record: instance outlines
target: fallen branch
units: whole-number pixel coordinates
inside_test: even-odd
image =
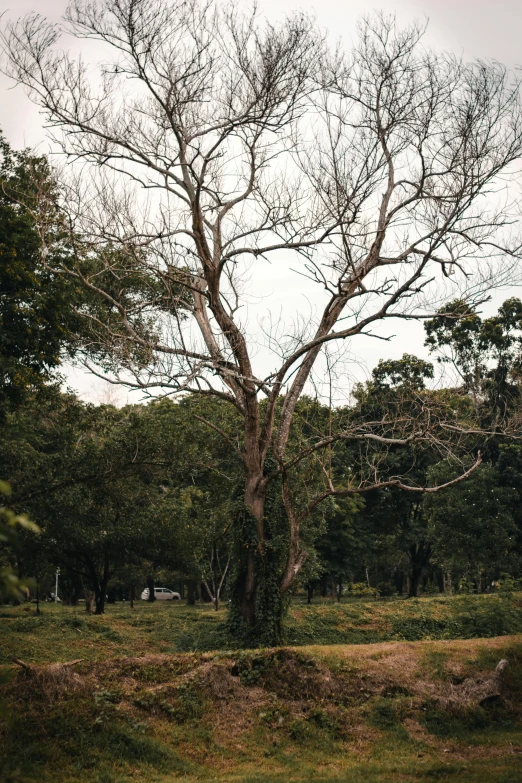
[[[77,659],[62,663],[57,663],[49,664],[48,667],[60,667],[62,668],[71,667],[83,661],[85,659]],[[21,660],[17,658],[13,659],[14,663],[18,665],[26,670],[30,671],[36,668],[43,668],[33,664],[28,664]]]

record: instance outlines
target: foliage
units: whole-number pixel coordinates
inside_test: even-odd
[[[439,311],[439,317],[426,322],[427,345],[439,354],[438,361],[447,364],[451,362],[463,381],[465,390],[470,393],[482,422],[497,426],[519,400],[519,385],[522,357],[521,353],[522,339],[522,301],[511,297],[501,305],[497,315],[482,320],[474,309],[461,300],[450,302]]]
[[[29,531],[33,533],[39,533],[41,529],[24,514],[17,514],[5,506],[0,506],[0,598],[4,600],[11,598],[20,598],[24,584],[9,565],[4,562],[12,551],[20,547],[19,533],[18,529]],[[4,481],[0,481],[0,495],[8,496],[11,490],[9,485]]]
[[[194,420],[190,400],[175,404],[167,401],[149,406],[131,406],[120,410],[107,406],[95,407],[83,404],[72,397],[49,390],[45,398],[40,396],[10,415],[1,437],[3,468],[8,471],[14,489],[13,502],[30,512],[44,531],[37,541],[27,536],[20,565],[33,576],[41,561],[60,564],[79,598],[83,584],[96,593],[98,611],[102,611],[108,582],[120,573],[133,583],[162,568],[179,569],[184,573],[201,578],[206,555],[217,541],[227,546],[226,532],[229,527],[226,512],[234,466],[219,436],[209,437],[210,427]],[[216,404],[207,406],[206,415],[216,418],[223,406]]]
[[[366,583],[362,582],[360,583],[351,583],[349,586],[349,593],[351,596],[359,598],[370,597],[376,598],[378,595],[378,590],[374,588],[369,587]]]
[[[466,481],[425,498],[424,505],[429,521],[429,533],[437,558],[448,567],[474,579],[481,570],[488,569],[489,574],[503,570],[509,570],[513,562],[513,551],[517,530],[511,511],[517,496],[514,489],[501,486],[497,472],[492,465],[481,465]],[[443,483],[456,476],[461,468],[447,461],[438,464],[430,469],[430,479],[434,482]]]
[[[78,288],[53,270],[70,252],[60,225],[61,220],[56,200],[56,192],[50,167],[45,157],[33,155],[29,152],[14,152],[0,134],[0,417],[4,417],[7,409],[22,402],[27,394],[39,389],[45,384],[58,379],[57,372],[64,350],[73,348],[73,331],[79,329],[79,321],[73,307],[80,302]],[[45,194],[45,219],[48,224],[47,238],[44,246],[39,222],[42,205],[41,194]],[[45,255],[47,264],[42,263]]]

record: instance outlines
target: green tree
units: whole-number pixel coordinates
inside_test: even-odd
[[[408,438],[402,443],[375,443],[357,455],[354,465],[355,470],[368,470],[369,465],[379,470],[383,485],[372,490],[360,515],[373,527],[374,533],[385,547],[392,541],[397,557],[397,567],[406,572],[409,582],[408,596],[418,596],[422,577],[430,566],[433,550],[431,532],[425,512],[423,492],[413,492],[393,485],[393,476],[408,476],[409,482],[420,487],[433,486],[435,474],[430,474],[430,468],[440,461],[441,444],[427,433],[427,437]],[[371,380],[356,391],[357,406],[353,414],[363,421],[379,419],[390,422],[391,429],[404,416],[422,427],[422,410],[429,410],[432,417],[447,416],[446,410],[453,410],[456,435],[451,448],[465,456],[472,445],[460,434],[459,429],[473,428],[473,407],[465,395],[455,393],[450,390],[431,390],[426,388],[426,382],[434,377],[433,364],[406,353],[400,360],[381,361],[373,371]],[[391,485],[387,486],[387,480],[392,479]]]
[[[479,467],[466,481],[426,497],[423,504],[429,527],[429,534],[435,556],[445,569],[458,577],[466,577],[476,582],[479,591],[485,588],[484,575],[488,575],[489,579],[498,577],[501,571],[511,572],[515,561],[514,554],[517,532],[517,527],[512,514],[513,505],[518,499],[518,494],[512,487],[502,486],[498,473],[493,466],[485,464]],[[445,460],[430,468],[429,473],[432,480],[443,483],[456,476],[462,467]]]
[[[473,400],[477,417],[483,427],[502,429],[507,418],[520,403],[520,381],[522,369],[522,302],[516,298],[509,298],[500,306],[497,315],[484,319],[465,302],[458,300],[449,303],[439,311],[439,317],[426,322],[426,343],[432,352],[438,353],[437,360],[443,364],[451,364],[461,381],[463,390]]]
[[[327,509],[325,526],[326,530],[316,543],[316,547],[319,560],[319,566],[318,570],[322,577],[323,594],[329,580],[339,600],[343,584],[353,580],[354,573],[358,573],[362,564],[367,563],[374,544],[375,537],[371,528],[364,530],[363,516],[357,514],[364,504],[360,497],[342,498],[337,502],[332,502]]]
[[[94,590],[97,612],[103,612],[106,591],[111,579],[131,566],[152,580],[159,569],[177,569],[194,580],[209,576],[206,562],[217,547],[225,561],[229,556],[227,532],[231,529],[227,512],[231,487],[237,479],[239,457],[226,445],[221,434],[209,427],[210,420],[219,428],[227,425],[230,407],[218,400],[185,399],[176,404],[168,400],[146,406],[131,406],[118,410],[112,407],[84,405],[72,396],[48,388],[45,395],[37,395],[8,415],[0,439],[0,466],[8,473],[14,489],[13,500],[16,508],[31,512],[43,530],[37,542],[27,539],[18,559],[18,568],[33,575],[44,554],[49,562],[61,566],[66,578]]]
[[[504,518],[508,530],[508,517],[516,523],[515,543],[511,540],[502,557],[505,566],[509,560],[512,569],[519,570],[522,551],[522,518],[519,499],[522,491],[520,447],[508,437],[516,431],[520,417],[522,352],[522,301],[511,297],[501,305],[496,315],[484,319],[474,310],[458,299],[440,310],[440,317],[426,323],[427,343],[442,364],[453,366],[461,383],[459,393],[464,394],[473,403],[475,420],[485,431],[483,448],[485,461],[492,472],[484,475],[489,476],[488,483],[497,482],[499,496],[504,504],[504,513],[491,519]],[[486,500],[480,492],[476,496]],[[501,542],[504,537],[499,533]]]
[[[74,303],[78,301],[78,290],[72,282],[52,270],[53,266],[63,262],[68,252],[65,236],[60,227],[60,216],[51,172],[45,157],[32,155],[28,152],[14,152],[0,134],[0,416],[4,417],[7,408],[21,403],[26,395],[59,378],[57,372],[65,349],[72,346],[72,330],[79,326],[80,321],[73,311]],[[42,193],[45,193],[46,244],[42,240],[41,227]],[[48,263],[43,263],[44,254]]]

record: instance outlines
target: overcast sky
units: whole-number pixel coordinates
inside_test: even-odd
[[[335,38],[342,37],[347,45],[354,38],[356,21],[362,14],[377,10],[396,14],[399,23],[408,23],[415,19],[429,20],[426,42],[435,49],[449,49],[469,59],[499,60],[512,69],[522,65],[522,0],[402,0],[382,0],[374,4],[357,0],[322,0],[322,2],[301,0],[258,0],[259,10],[270,18],[298,9],[313,13],[319,26],[325,28]],[[30,103],[21,88],[14,89],[7,79],[0,75],[0,127],[13,147],[40,145],[42,151],[46,151],[45,134],[38,110]],[[405,351],[424,355],[422,325],[398,326],[396,338],[390,344],[368,341],[366,346],[359,346],[357,355],[370,370],[381,357],[399,357]],[[0,5],[7,18],[14,18],[34,10],[57,21],[66,8],[67,0],[20,0],[8,2],[4,0]],[[98,401],[109,395],[104,386],[80,372],[70,372],[70,382],[85,398]],[[497,293],[494,306],[508,295],[521,295],[519,288]],[[127,396],[119,393],[120,402]]]
[[[522,65],[522,0],[394,0],[381,0],[375,4],[357,0],[299,0],[258,0],[259,9],[271,18],[296,9],[301,9],[314,14],[318,24],[328,30],[333,37],[342,37],[347,43],[354,37],[356,20],[363,14],[377,9],[396,14],[399,21],[406,23],[414,19],[429,19],[426,41],[435,48],[450,49],[468,58],[496,59],[511,67]],[[9,82],[0,75],[0,88],[2,95],[0,111],[0,125],[10,142],[16,146],[36,144],[44,139],[37,110],[29,102],[21,89],[9,90]],[[67,0],[20,0],[8,2],[0,2],[0,9],[5,9],[7,17],[15,18],[33,10],[54,20],[59,20],[67,5]]]

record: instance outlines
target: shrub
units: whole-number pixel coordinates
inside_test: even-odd
[[[349,587],[349,594],[354,597],[361,598],[367,598],[369,597],[374,598],[378,597],[378,590],[369,586],[363,582],[361,583],[352,583]]]

